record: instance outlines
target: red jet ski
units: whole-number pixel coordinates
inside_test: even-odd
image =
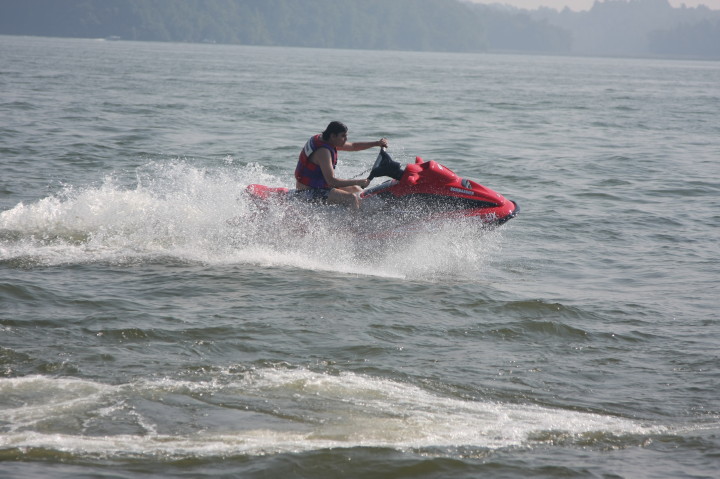
[[[361,209],[367,209],[372,216],[379,212],[392,215],[397,214],[407,218],[410,213],[416,220],[467,217],[474,217],[486,224],[498,225],[506,222],[518,214],[519,208],[515,202],[505,198],[500,194],[472,180],[460,177],[448,168],[434,161],[425,161],[417,156],[415,163],[407,164],[404,168],[397,162],[382,147],[368,178],[387,177],[392,179],[381,184],[364,190],[360,195],[363,200]],[[284,201],[293,199],[295,190],[252,184],[245,189],[254,199]]]

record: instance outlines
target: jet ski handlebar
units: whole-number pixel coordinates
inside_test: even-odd
[[[386,176],[399,181],[404,173],[404,169],[398,162],[394,161],[387,151],[385,147],[381,147],[380,151],[368,177],[368,181],[376,177]]]

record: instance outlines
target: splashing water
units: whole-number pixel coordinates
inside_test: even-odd
[[[99,185],[80,187],[69,185],[57,193],[29,204],[21,203],[0,214],[0,260],[21,265],[106,262],[122,264],[135,262],[167,260],[209,263],[254,263],[361,274],[421,277],[477,271],[501,247],[501,234],[496,230],[491,232],[472,220],[438,221],[413,227],[411,235],[397,227],[396,218],[369,219],[340,207],[313,207],[309,205],[270,203],[260,208],[243,192],[249,183],[283,185],[283,181],[256,164],[234,167],[231,162],[214,169],[200,168],[180,160],[165,162],[152,162],[138,169],[132,187],[124,186],[117,176],[106,176]],[[387,230],[392,234],[375,234]]]

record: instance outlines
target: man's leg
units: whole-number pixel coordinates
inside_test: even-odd
[[[347,186],[349,187],[338,188],[334,188],[328,193],[327,202],[331,204],[343,204],[359,210],[360,202],[359,193],[363,190],[358,186]]]

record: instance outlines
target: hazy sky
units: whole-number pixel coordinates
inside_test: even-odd
[[[546,6],[560,10],[567,6],[571,9],[576,11],[583,10],[587,10],[591,8],[595,0],[470,0],[477,3],[484,3],[489,4],[494,3],[509,4],[520,8],[535,9],[541,6]],[[720,10],[720,0],[670,0],[670,4],[675,7],[679,7],[684,4],[689,7],[694,7],[701,4],[705,5],[710,8]]]

